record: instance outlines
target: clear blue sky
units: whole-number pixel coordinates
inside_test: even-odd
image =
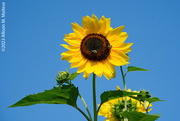
[[[180,25],[180,2],[177,0],[130,0],[126,1],[120,0],[100,0],[96,1],[80,0],[60,0],[20,0],[16,1],[10,0],[5,0],[6,4],[6,50],[4,53],[0,50],[0,93],[1,97],[0,102],[0,121],[79,121],[84,121],[85,119],[77,110],[67,105],[55,105],[42,104],[25,107],[10,108],[6,108],[27,95],[43,91],[51,88],[57,84],[54,78],[58,73],[59,70],[64,71],[70,67],[70,64],[66,61],[60,60],[60,54],[66,50],[60,44],[65,43],[63,40],[65,34],[72,32],[71,23],[76,22],[81,25],[83,16],[95,14],[99,19],[103,14],[107,18],[111,18],[111,26],[114,28],[122,25],[126,25],[124,31],[130,35],[126,41],[127,42],[133,42],[132,50],[129,54],[130,58],[130,65],[141,67],[151,70],[150,72],[132,72],[127,75],[127,88],[131,88],[133,90],[148,89],[153,96],[166,100],[165,102],[161,102],[153,103],[153,110],[149,113],[153,114],[158,113],[162,113],[162,117],[157,121],[175,121],[179,120],[179,99],[180,101],[179,88],[180,83],[179,76],[179,65],[180,59],[179,55],[180,37],[179,31]],[[106,80],[106,78],[97,78],[97,103],[100,103],[100,95],[104,90],[114,90],[118,84],[123,89],[123,85],[119,68],[116,68],[117,72],[117,78],[110,80]],[[81,73],[74,82],[75,85],[79,87],[80,92],[86,101],[92,114],[92,75],[85,81]],[[79,98],[77,104],[85,111],[82,103]],[[105,117],[98,117],[100,121],[104,121]],[[77,69],[71,69],[70,72],[75,72]]]

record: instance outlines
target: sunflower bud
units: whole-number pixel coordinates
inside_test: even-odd
[[[146,97],[147,98],[150,98],[151,96],[149,93],[149,91],[141,90],[139,93],[143,95],[138,95],[139,98],[143,98],[140,100],[144,102]]]
[[[112,108],[113,109],[112,112],[114,117],[119,121],[123,120],[125,118],[120,114],[123,113],[125,106],[125,101],[123,100],[118,100],[118,102],[116,102]],[[130,99],[127,101],[127,111],[136,111],[137,107],[137,105],[136,101],[134,101]]]
[[[63,71],[59,71],[58,74],[57,78],[56,76],[56,80],[58,84],[59,85],[63,85],[64,83],[68,83],[70,75],[71,74],[67,71],[65,72]]]

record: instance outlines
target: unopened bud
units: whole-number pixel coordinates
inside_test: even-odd
[[[58,75],[56,79],[57,83],[60,85],[64,84],[62,83],[67,83],[69,79],[70,75],[70,73],[68,71],[64,72],[65,71],[60,71],[59,70]]]

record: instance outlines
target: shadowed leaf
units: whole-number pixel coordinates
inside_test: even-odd
[[[160,117],[160,114],[155,114],[151,115],[139,112],[135,111],[128,111],[130,112],[126,111],[121,114],[122,116],[127,118],[128,120],[129,121],[154,121]]]
[[[107,101],[110,100],[122,97],[136,95],[142,95],[139,93],[130,92],[119,90],[115,90],[117,91],[107,91],[102,93],[100,97],[101,99],[101,104],[102,104]]]

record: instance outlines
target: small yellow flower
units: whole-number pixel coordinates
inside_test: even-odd
[[[106,120],[104,121],[120,121],[122,118],[120,114],[123,111],[124,107],[124,103],[125,97],[121,97],[123,98],[118,98],[110,100],[102,104],[99,111],[98,115],[106,117]],[[146,111],[144,105],[144,103],[132,98],[128,97],[127,98],[127,103],[130,104],[131,104],[131,109],[127,109],[130,111],[136,111],[145,113]],[[146,101],[146,102],[146,107],[150,107],[153,105],[148,103],[150,102]],[[120,90],[121,89],[117,86],[116,90]],[[129,89],[126,91],[131,92],[131,89]],[[149,110],[148,108],[148,112],[152,109],[151,107]],[[134,91],[132,91],[138,93],[140,92]]]
[[[65,35],[64,41],[66,41],[69,45],[64,44],[60,44],[65,48],[69,50],[61,54],[62,58],[60,59],[64,60],[68,60],[71,64],[71,68],[76,68],[77,66],[77,73],[79,73],[83,72],[83,77],[88,78],[91,73],[95,73],[98,77],[102,77],[102,73],[108,80],[112,77],[114,78],[116,75],[115,67],[113,66],[120,66],[129,64],[128,59],[129,61],[129,57],[125,54],[132,50],[131,49],[130,46],[134,43],[124,43],[124,42],[128,36],[127,32],[122,32],[125,26],[121,26],[114,29],[110,26],[110,18],[106,18],[102,16],[99,21],[98,19],[93,13],[92,17],[87,16],[83,16],[82,23],[82,27],[76,23],[72,23],[72,28],[74,32],[67,35]]]

